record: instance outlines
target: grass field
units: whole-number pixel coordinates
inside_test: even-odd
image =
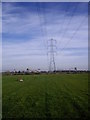
[[[3,118],[87,118],[88,114],[88,95],[89,97],[88,90],[88,75],[86,74],[52,74],[48,75],[23,75],[22,78],[25,81],[21,82],[17,81],[17,78],[20,77],[16,75],[8,76],[3,76],[2,86],[3,94],[2,99],[3,97],[2,112]]]

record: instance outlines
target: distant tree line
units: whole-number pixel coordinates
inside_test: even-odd
[[[24,71],[19,71],[21,70],[17,71],[10,71],[2,72],[2,75],[26,75],[39,74],[55,74],[53,73],[58,74],[63,73],[70,74],[73,73],[71,74],[82,73],[88,73],[90,71],[86,70],[60,70],[49,72],[51,71],[28,71],[30,70]]]

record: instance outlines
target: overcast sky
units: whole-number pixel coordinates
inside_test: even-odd
[[[3,55],[3,70],[14,70],[12,69],[21,70],[26,70],[27,67],[33,70],[37,69],[46,70],[48,69],[49,61],[49,55],[47,59],[47,41],[52,38],[56,40],[57,42],[56,44],[57,48],[56,50],[57,54],[55,55],[56,67],[58,69],[74,69],[72,68],[76,67],[79,69],[88,69],[88,3],[64,3],[66,2],[58,3],[29,3],[21,2],[15,3],[16,2],[11,3],[7,2],[2,4],[2,23],[3,29],[2,27]]]

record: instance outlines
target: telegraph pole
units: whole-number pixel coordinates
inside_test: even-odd
[[[55,72],[56,70],[55,58],[56,48],[56,40],[52,39],[51,39],[49,40],[48,41],[48,48],[49,52],[48,50],[49,58],[49,72]]]

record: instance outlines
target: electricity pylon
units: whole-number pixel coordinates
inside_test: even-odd
[[[52,39],[51,39],[49,40],[48,41],[48,48],[49,62],[49,72],[55,72],[56,70],[55,58],[56,48],[56,40]]]

